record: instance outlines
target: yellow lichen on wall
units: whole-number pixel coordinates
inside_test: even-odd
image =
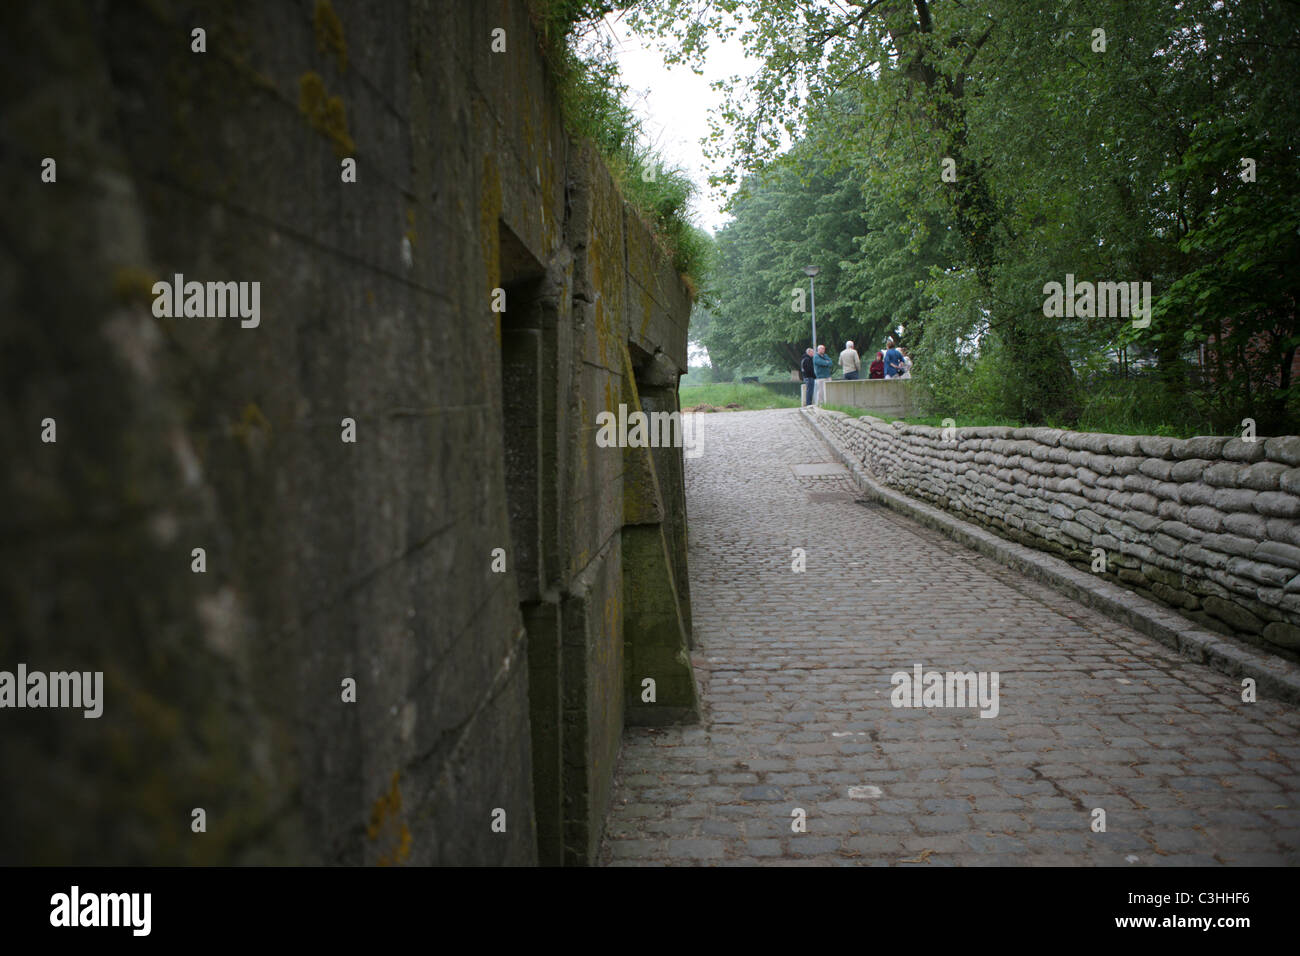
[[[318,50],[324,54],[334,53],[340,72],[346,72],[348,62],[346,41],[341,23],[329,0],[316,0],[313,20]]]
[[[151,304],[153,300],[153,286],[159,280],[154,273],[139,267],[124,266],[115,269],[112,278],[112,291],[114,296],[124,304],[141,303]]]
[[[414,248],[417,238],[417,233],[415,228],[416,222],[416,214],[413,207],[408,207],[406,212],[407,228],[404,234],[407,239]]]
[[[340,97],[327,95],[322,77],[314,71],[308,71],[299,78],[300,92],[299,109],[312,127],[323,134],[331,141],[338,156],[343,157],[352,155],[355,151],[355,144],[348,131],[345,107]]]
[[[246,445],[250,444],[255,438],[269,436],[272,430],[272,425],[255,402],[247,403],[242,411],[240,420],[229,426],[229,433],[233,437]]]
[[[394,771],[388,792],[379,796],[373,803],[366,832],[370,841],[386,843],[386,848],[382,850],[376,860],[378,866],[396,865],[404,862],[409,858],[412,841],[412,837],[407,823],[399,818],[402,808],[402,799],[400,789],[400,773]]]

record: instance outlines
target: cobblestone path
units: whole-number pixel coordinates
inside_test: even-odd
[[[848,475],[798,477],[794,465],[835,460],[797,410],[700,415],[703,455],[687,462],[691,585],[704,718],[696,727],[627,730],[601,861],[612,864],[1088,865],[1283,864],[1300,862],[1300,711],[1277,701],[1242,702],[1240,684],[880,506],[862,504]],[[998,672],[1000,712],[982,719],[976,709],[894,708],[890,676],[920,664],[926,670]],[[806,549],[806,572],[792,571],[795,548]],[[1094,807],[1105,811],[1105,832],[1092,831]],[[806,832],[792,832],[796,808],[806,812]]]

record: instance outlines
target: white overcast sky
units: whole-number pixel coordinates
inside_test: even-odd
[[[668,69],[652,41],[644,40],[628,29],[625,23],[608,16],[605,21],[614,35],[614,44],[623,79],[628,86],[632,105],[644,122],[647,137],[671,163],[675,163],[688,173],[697,185],[693,209],[695,223],[712,232],[729,218],[720,211],[722,197],[712,195],[708,185],[708,176],[712,171],[703,153],[701,142],[709,133],[708,114],[722,106],[724,94],[710,88],[711,81],[728,79],[737,75],[748,77],[756,73],[758,62],[744,55],[739,39],[711,38],[703,75],[698,75],[682,64]]]

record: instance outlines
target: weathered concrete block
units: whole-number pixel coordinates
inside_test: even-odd
[[[1286,492],[1256,492],[1253,501],[1253,506],[1256,511],[1267,516],[1295,519],[1300,517],[1300,496]]]
[[[1244,488],[1235,489],[1219,489],[1214,493],[1212,504],[1222,511],[1248,512],[1254,510],[1257,499],[1261,495],[1278,493],[1257,492],[1253,490]]]
[[[1218,490],[1207,484],[1197,481],[1189,481],[1178,486],[1179,490],[1179,499],[1181,503],[1191,506],[1205,505],[1214,507],[1218,510],[1216,505]]]
[[[1199,458],[1193,458],[1178,461],[1173,465],[1170,472],[1172,480],[1180,482],[1200,481],[1203,472],[1213,463],[1205,459]]]
[[[1124,521],[1142,532],[1150,532],[1158,528],[1161,523],[1160,519],[1151,515],[1140,512],[1130,512],[1124,515]]]
[[[1242,477],[1247,467],[1238,463],[1226,461],[1212,463],[1202,472],[1201,479],[1204,483],[1219,488],[1236,488],[1243,484]]]
[[[1207,613],[1236,630],[1254,633],[1261,633],[1265,624],[1262,620],[1236,602],[1211,596],[1202,599],[1202,606]]]
[[[1150,493],[1156,485],[1155,481],[1137,472],[1136,466],[1127,467],[1123,472],[1117,465],[1127,459],[1116,459],[1116,474],[1123,475],[1123,486],[1125,491],[1133,491]],[[1126,461],[1133,461],[1131,458]]]
[[[1232,534],[1207,534],[1201,542],[1202,546],[1231,555],[1248,556],[1253,553],[1258,544],[1257,540]]]
[[[1255,513],[1236,512],[1224,514],[1223,523],[1224,530],[1233,534],[1259,541],[1266,537],[1266,523],[1264,518]]]
[[[1099,456],[1108,456],[1110,452],[1110,439],[1117,436],[1110,436],[1105,434],[1089,433],[1083,433],[1078,444],[1082,449]]]
[[[1086,546],[1091,545],[1094,535],[1090,529],[1080,523],[1072,521],[1063,521],[1060,525],[1060,529],[1066,536],[1084,544]]]
[[[1162,533],[1156,533],[1150,537],[1150,544],[1157,551],[1167,556],[1173,557],[1178,555],[1184,545],[1182,541],[1170,535]]]
[[[1283,566],[1300,571],[1300,547],[1274,541],[1266,541],[1259,544],[1251,555],[1255,559]]]
[[[1132,476],[1144,481],[1149,481],[1146,477],[1140,474],[1139,469],[1144,459],[1133,456],[1121,456],[1113,459],[1112,463],[1113,473],[1123,476]]]
[[[1284,518],[1271,517],[1266,520],[1266,527],[1267,537],[1272,540],[1291,545],[1300,546],[1300,521]]]
[[[1250,579],[1269,586],[1280,587],[1285,585],[1292,576],[1292,572],[1286,568],[1241,557],[1230,559],[1227,569],[1229,574]]]
[[[1233,461],[1244,462],[1259,462],[1265,458],[1265,452],[1264,443],[1257,441],[1246,441],[1240,438],[1232,438],[1224,444],[1221,454],[1223,458]]]
[[[1173,442],[1172,452],[1174,457],[1181,460],[1202,459],[1211,460],[1220,458],[1223,447],[1229,441],[1227,437],[1206,436],[1205,435]]]
[[[1287,466],[1278,462],[1261,461],[1243,467],[1240,474],[1240,486],[1260,491],[1275,491],[1280,489],[1280,477],[1289,470]],[[1300,470],[1296,470],[1299,477]]]
[[[1181,490],[1183,485],[1174,482],[1154,481],[1149,491],[1161,500],[1176,503],[1181,503]]]
[[[1073,511],[1059,502],[1052,501],[1048,503],[1047,508],[1048,515],[1063,520],[1070,520],[1073,516]]]
[[[1296,495],[1300,495],[1300,468],[1286,468],[1277,474],[1277,489]],[[1281,463],[1270,462],[1252,466],[1256,468],[1279,467]],[[1261,490],[1275,490],[1272,488],[1265,488]]]
[[[1147,589],[1148,582],[1144,575],[1138,571],[1127,567],[1121,567],[1116,571],[1116,575],[1120,580],[1129,585],[1143,590]]]
[[[1139,436],[1138,441],[1141,454],[1154,459],[1169,459],[1174,457],[1173,452],[1174,440],[1163,436]]]
[[[1143,474],[1156,480],[1164,482],[1171,480],[1174,463],[1160,458],[1142,458],[1138,470]]]
[[[1159,528],[1161,533],[1183,541],[1198,541],[1202,536],[1201,532],[1185,523],[1174,520],[1167,520],[1162,522]]]
[[[1186,523],[1200,531],[1215,533],[1223,530],[1223,515],[1216,509],[1209,506],[1202,505],[1188,508],[1186,514]]]
[[[1189,544],[1182,552],[1182,557],[1189,561],[1209,567],[1220,569],[1226,569],[1229,560],[1228,556],[1218,552],[1210,550],[1195,544]]]
[[[1081,508],[1075,511],[1075,519],[1093,532],[1101,532],[1103,521],[1102,517],[1092,510],[1085,508]]]
[[[1266,456],[1269,461],[1280,462],[1292,467],[1300,466],[1300,436],[1293,435],[1269,438],[1264,441],[1264,445]]]
[[[1186,521],[1189,508],[1175,501],[1163,498],[1159,498],[1159,505],[1156,513],[1159,518],[1163,520],[1169,520]]]
[[[1141,492],[1131,495],[1128,500],[1128,506],[1132,508],[1142,510],[1154,516],[1158,510],[1159,501],[1155,496],[1148,493]]]
[[[1274,622],[1266,625],[1263,629],[1262,634],[1263,638],[1272,644],[1292,651],[1300,649],[1300,626],[1290,623]]]
[[[1200,605],[1200,599],[1195,595],[1181,588],[1172,586],[1156,581],[1150,585],[1152,593],[1160,600],[1174,607],[1185,609],[1194,609]]]

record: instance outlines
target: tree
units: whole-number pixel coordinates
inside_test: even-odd
[[[1295,261],[1297,249],[1297,158],[1300,7],[1192,0],[1136,7],[1127,0],[1025,4],[1019,0],[780,0],[748,5],[735,0],[652,0],[637,7],[632,19],[666,39],[670,57],[691,62],[706,50],[711,37],[733,29],[763,65],[750,82],[731,81],[728,104],[716,118],[710,149],[724,164],[716,182],[738,190],[732,269],[767,261],[787,270],[781,251],[819,252],[811,238],[834,203],[846,168],[863,203],[857,251],[842,256],[830,280],[838,297],[916,332],[931,359],[918,367],[965,369],[976,352],[996,357],[1002,382],[993,411],[1025,421],[1071,423],[1079,410],[1074,368],[1095,365],[1109,352],[1155,357],[1166,397],[1210,412],[1225,428],[1239,415],[1290,428],[1297,400],[1289,372],[1297,350]],[[1150,283],[1156,300],[1149,325],[1128,314],[1067,318],[1044,315],[1044,285],[1070,274],[1089,281]],[[1214,366],[1208,388],[1190,388],[1187,355],[1208,340]],[[821,198],[771,195],[796,161]],[[1261,174],[1253,184],[1238,176],[1244,155],[1256,159]],[[806,233],[802,243],[780,226],[778,210]],[[777,186],[753,184],[760,169],[777,178]],[[769,273],[757,284],[768,299],[775,293]],[[755,255],[772,235],[767,260]],[[741,287],[758,272],[730,280]]]

